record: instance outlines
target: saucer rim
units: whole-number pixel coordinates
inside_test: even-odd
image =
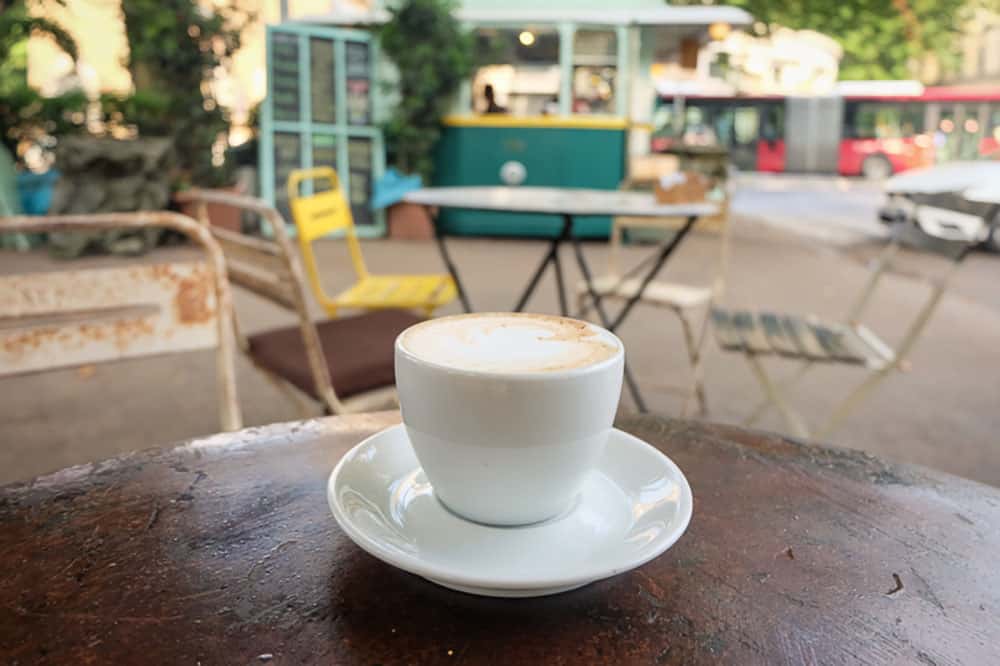
[[[338,478],[344,467],[364,448],[377,438],[388,437],[393,430],[400,430],[402,435],[411,446],[404,424],[400,423],[383,429],[367,437],[344,454],[332,471],[327,482],[327,501],[337,524],[354,543],[374,557],[400,569],[446,586],[449,582],[461,587],[500,590],[530,590],[560,588],[571,589],[614,576],[639,567],[654,559],[673,546],[686,531],[692,518],[694,499],[689,482],[681,470],[666,454],[642,439],[612,426],[612,434],[622,436],[630,445],[646,447],[658,456],[663,464],[672,470],[680,487],[679,517],[674,528],[664,536],[658,537],[659,542],[641,557],[625,560],[613,567],[597,567],[558,577],[532,578],[512,580],[461,574],[448,567],[435,566],[415,556],[389,551],[353,524],[342,510],[335,489]]]

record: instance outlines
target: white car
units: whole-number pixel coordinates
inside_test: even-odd
[[[977,241],[996,252],[1000,252],[1000,194],[1000,160],[954,162],[923,169],[908,171],[890,178],[885,182],[886,203],[879,211],[880,220],[888,225],[898,222],[913,222],[928,235],[951,240]]]

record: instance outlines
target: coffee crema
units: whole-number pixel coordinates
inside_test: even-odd
[[[511,313],[475,313],[438,318],[415,325],[402,333],[399,342],[402,349],[413,356],[431,363],[460,370],[522,374],[564,371],[597,364],[616,355],[621,347],[619,341],[607,331],[583,321],[550,315]]]

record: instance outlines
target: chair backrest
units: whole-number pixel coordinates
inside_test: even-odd
[[[261,199],[217,190],[189,189],[175,195],[180,202],[194,205],[198,219],[218,241],[225,256],[230,281],[292,312],[296,315],[317,392],[336,414],[344,411],[333,389],[328,366],[315,325],[309,313],[302,271],[293,245],[286,230],[286,222],[276,209]],[[269,241],[213,226],[209,223],[209,206],[229,206],[256,215],[269,226],[274,241]],[[233,310],[233,326],[244,350],[246,344],[239,332],[238,320]]]
[[[194,220],[171,212],[143,212],[64,216],[0,218],[0,231],[37,232],[163,227],[179,231],[198,243],[206,251],[203,261],[120,265],[103,268],[17,274],[0,277],[0,376],[10,375],[166,353],[216,348],[222,428],[233,431],[242,425],[236,394],[232,353],[231,304],[222,252],[211,236]]]
[[[330,167],[314,167],[316,168],[294,170],[290,173],[287,185],[290,206],[300,239],[311,241],[338,231],[352,232],[354,227],[353,218],[346,198],[341,188],[339,179],[335,170]],[[309,195],[301,195],[301,184],[311,181],[315,183],[326,181],[329,188]]]
[[[294,258],[280,215],[272,208],[262,201],[218,190],[191,189],[176,193],[175,197],[180,203],[193,206],[195,216],[217,241],[225,257],[227,272],[230,281],[285,309],[297,312],[304,298],[300,281],[295,275],[290,263]],[[275,238],[273,242],[216,226],[210,225],[210,207],[228,206],[257,213],[269,221]]]
[[[894,365],[899,365],[904,361],[931,319],[946,291],[955,272],[977,243],[974,238],[962,241],[929,236],[920,232],[912,222],[895,225],[890,241],[870,267],[868,277],[861,290],[845,316],[846,323],[857,329],[864,329],[861,320],[884,274],[894,267],[901,244],[915,242],[922,251],[942,257],[948,261],[948,267],[934,276],[925,275],[913,276],[923,278],[931,287],[929,296],[910,322],[894,351]]]
[[[718,241],[717,265],[712,282],[714,299],[718,301],[723,297],[729,268],[730,236],[729,201],[731,197],[731,184],[728,178],[710,178],[713,187],[720,187],[723,197],[719,204],[719,213],[709,218],[703,217],[696,222],[694,230],[715,234]],[[681,228],[686,221],[684,217],[648,218],[629,216],[618,216],[613,219],[609,247],[608,273],[625,279],[642,268],[644,263],[634,267],[623,274],[619,265],[620,250],[624,233],[630,229],[641,229],[654,230],[660,234],[668,234]],[[628,178],[620,183],[620,190],[630,190],[651,191],[655,189],[655,184],[662,175],[676,173],[680,167],[678,157],[671,155],[651,155],[631,159]],[[668,237],[662,242],[670,242]]]
[[[342,232],[347,243],[353,267],[359,280],[368,275],[358,239],[350,207],[335,170],[329,167],[316,167],[309,169],[291,171],[287,185],[290,210],[296,227],[300,246],[311,285],[319,300],[326,302],[331,301],[323,289],[312,243],[315,239],[335,233]],[[326,181],[329,188],[309,195],[301,195],[301,185],[311,181],[314,185]]]
[[[664,234],[669,234],[678,230],[685,220],[676,218],[655,218],[625,217],[620,216],[613,219],[609,241],[608,274],[625,279],[641,269],[646,264],[644,262],[624,272],[621,268],[620,257],[624,234],[630,230],[650,230]],[[716,235],[717,243],[717,264],[715,273],[712,279],[712,288],[716,301],[722,297],[725,287],[726,276],[728,271],[730,232],[728,215],[723,215],[722,220],[711,233]],[[650,255],[645,261],[652,260],[655,255]],[[670,242],[668,237],[661,242]]]

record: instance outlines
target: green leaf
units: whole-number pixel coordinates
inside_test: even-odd
[[[909,10],[902,14],[899,9],[900,3],[889,0],[839,0],[835,2],[775,2],[771,0],[675,0],[670,4],[722,4],[741,7],[760,20],[796,29],[815,30],[833,37],[842,45],[844,52],[839,74],[842,79],[873,78],[908,78],[910,63],[929,56],[937,57],[952,72],[957,67],[962,44],[961,35],[971,7],[980,6],[1000,11],[1000,2],[993,0],[909,0],[902,4]]]

